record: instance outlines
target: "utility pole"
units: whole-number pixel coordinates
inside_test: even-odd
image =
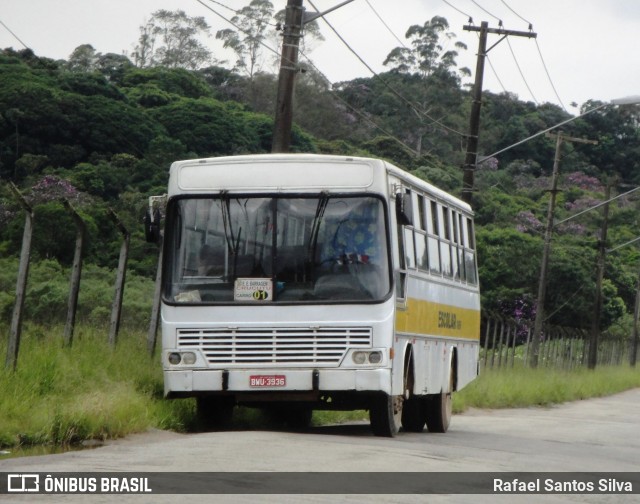
[[[289,152],[293,118],[293,96],[295,84],[295,77],[299,70],[298,65],[298,57],[300,41],[303,35],[303,26],[337,9],[354,1],[355,0],[345,0],[339,4],[323,12],[318,11],[310,0],[310,4],[318,12],[306,15],[303,6],[303,0],[288,0],[283,31],[283,39],[276,105],[274,130],[272,148],[272,153],[284,153]]]
[[[283,42],[280,66],[277,97],[276,102],[275,120],[272,147],[272,153],[284,153],[289,151],[291,136],[293,113],[293,95],[296,75],[298,71],[298,61],[299,43],[302,36],[303,14],[304,10],[302,6],[303,0],[288,0],[283,31]]]
[[[598,242],[598,252],[596,272],[596,296],[594,306],[594,311],[592,321],[590,340],[588,356],[588,369],[595,369],[597,362],[597,350],[599,337],[602,306],[602,285],[604,273],[609,212],[609,205],[611,186],[611,182],[608,181],[605,192],[605,199],[606,203],[603,209],[603,221],[601,231],[601,236]]]
[[[536,306],[536,315],[535,319],[531,346],[530,359],[530,366],[534,368],[538,366],[540,337],[542,330],[542,326],[544,319],[544,306],[546,299],[546,286],[552,235],[554,223],[553,222],[556,200],[559,175],[559,167],[561,156],[561,149],[563,141],[597,144],[597,141],[565,136],[559,132],[556,136],[547,132],[548,137],[556,137],[556,145],[552,176],[552,186],[550,190],[550,194],[544,238],[544,244],[541,265]]]
[[[462,200],[471,204],[473,196],[475,171],[477,163],[480,120],[484,67],[485,56],[509,35],[534,38],[538,35],[531,31],[527,32],[508,30],[502,28],[494,29],[488,27],[488,22],[483,21],[480,27],[469,25],[463,26],[463,30],[479,32],[479,43],[474,87],[472,93],[472,104],[467,141],[467,146],[463,170]],[[502,35],[501,39],[488,49],[486,49],[488,36],[489,33]]]

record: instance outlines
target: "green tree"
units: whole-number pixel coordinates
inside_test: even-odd
[[[449,31],[449,25],[446,18],[439,16],[435,16],[430,20],[421,25],[412,25],[404,35],[410,42],[412,48],[405,46],[394,48],[388,55],[383,64],[400,73],[418,73],[423,76],[428,76],[438,72],[450,72],[456,65],[457,50],[445,49],[442,37],[447,41],[455,40],[455,34]],[[458,40],[454,45],[458,50],[466,50],[466,45]],[[463,68],[459,71],[464,75],[470,75],[468,68]]]
[[[273,4],[268,0],[252,0],[249,4],[238,10],[236,15],[230,20],[238,27],[238,31],[228,28],[217,31],[216,38],[222,40],[224,47],[233,50],[236,55],[234,70],[241,72],[248,76],[250,80],[261,70],[264,63],[262,55],[264,49],[263,44],[273,30],[272,22],[274,10]]]
[[[84,44],[75,48],[71,55],[69,57],[66,64],[66,68],[74,72],[89,72],[94,71],[97,67],[97,65],[100,55],[91,44]]]
[[[153,13],[149,21],[144,25],[140,27],[140,37],[132,55],[135,65],[141,67],[163,66],[169,68],[186,68],[194,70],[212,61],[212,54],[198,38],[200,35],[209,36],[210,28],[203,17],[190,17],[183,10],[171,11],[161,9]]]

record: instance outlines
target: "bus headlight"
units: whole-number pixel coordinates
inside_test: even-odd
[[[351,353],[351,358],[354,364],[359,365],[379,365],[383,363],[383,355],[382,351],[378,350],[372,351],[355,351]]]
[[[170,365],[181,365],[190,366],[194,365],[197,361],[197,357],[196,353],[191,351],[185,352],[172,352],[168,354],[167,359]]]
[[[374,351],[369,354],[369,362],[372,364],[380,364],[382,361],[382,353],[378,351]]]
[[[360,365],[365,363],[367,359],[367,356],[365,352],[354,352],[352,355],[353,362],[356,364]]]
[[[187,365],[191,365],[195,364],[196,360],[196,354],[193,352],[186,352],[182,354],[182,359],[184,364]]]

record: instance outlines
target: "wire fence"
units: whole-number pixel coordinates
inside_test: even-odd
[[[483,313],[480,340],[480,369],[511,367],[518,365],[530,366],[533,341],[533,324]],[[558,368],[570,370],[579,367],[587,366],[591,339],[590,331],[578,328],[550,326],[545,326],[539,337],[538,356],[538,366]],[[599,333],[597,353],[597,365],[619,365],[629,362],[631,342],[604,331]]]

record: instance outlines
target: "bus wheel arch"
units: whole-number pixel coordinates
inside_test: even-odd
[[[456,390],[457,384],[457,353],[455,348],[453,348],[448,369],[448,390],[441,390],[440,393],[427,395],[425,403],[425,419],[428,430],[435,433],[446,433],[450,425],[452,414],[452,393]]]

